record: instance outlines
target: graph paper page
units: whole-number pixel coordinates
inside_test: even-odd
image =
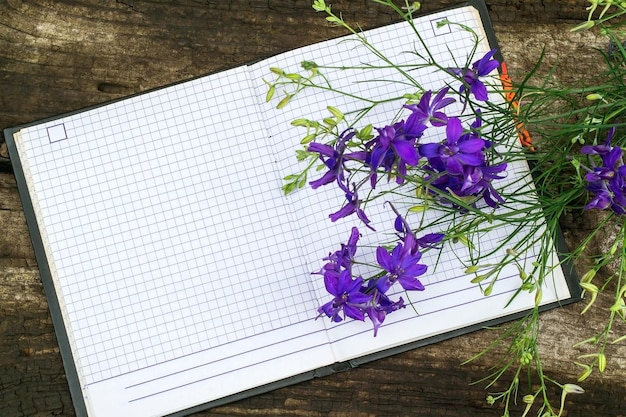
[[[394,300],[401,296],[414,305],[388,316],[377,337],[372,337],[371,323],[347,320],[339,324],[329,322],[329,332],[337,360],[342,361],[361,356],[365,352],[374,352],[476,324],[531,308],[534,304],[534,294],[521,294],[505,309],[520,284],[519,270],[512,264],[503,271],[490,297],[485,297],[479,288],[464,271],[469,263],[468,252],[462,243],[448,245],[442,252],[425,253],[422,262],[430,266],[428,273],[420,278],[427,289],[423,292],[404,293],[401,288],[389,296]],[[304,128],[291,126],[289,121],[301,118],[317,120],[331,116],[325,106],[332,105],[349,116],[369,103],[356,97],[374,100],[399,97],[410,91],[405,76],[390,68],[379,69],[386,64],[354,38],[328,41],[272,58],[259,64],[257,70],[269,78],[269,67],[277,67],[287,72],[303,72],[300,62],[311,61],[317,64],[325,78],[314,80],[324,85],[327,79],[333,88],[350,94],[343,95],[322,90],[310,89],[299,94],[284,108],[277,110],[272,107],[283,96],[277,91],[278,98],[267,105],[267,125],[276,146],[284,146],[283,168],[285,175],[295,173],[304,168],[296,160],[293,150],[301,147],[298,142],[306,133]],[[414,52],[427,56],[426,49],[443,68],[460,67],[477,60],[491,49],[476,10],[472,7],[464,7],[433,14],[413,22],[427,45],[405,41],[416,37],[410,25],[404,22],[368,31],[364,34],[368,42],[428,90],[436,91],[447,85],[458,88],[459,82],[444,72],[431,68],[414,68],[423,61]],[[303,222],[300,230],[308,248],[308,264],[311,271],[319,270],[323,263],[322,258],[346,241],[353,226],[357,226],[361,234],[358,256],[360,262],[376,264],[375,247],[391,241],[395,214],[384,201],[392,201],[402,214],[415,202],[389,195],[366,206],[365,211],[377,232],[371,231],[353,215],[333,223],[327,216],[339,210],[345,202],[344,194],[333,183],[314,190],[308,186],[291,196],[300,211],[317,221]],[[517,232],[512,223],[475,237],[480,247],[486,251],[499,246],[514,233],[518,233],[508,244],[512,246],[530,233],[530,229]],[[393,117],[398,116],[405,99],[377,106],[358,123],[357,128],[370,124],[380,127],[389,124]],[[556,268],[552,282],[544,289],[543,302],[548,303],[571,297],[562,269]],[[509,163],[507,181],[500,180],[497,186],[514,183],[528,174],[526,162]],[[414,225],[421,223],[428,225],[439,220],[444,212],[430,210],[407,218]],[[472,33],[453,25],[437,26],[444,19],[470,27],[481,39],[475,51]],[[313,275],[320,304],[330,300],[319,275]],[[445,138],[445,129],[430,128],[422,141],[438,141]],[[463,106],[458,101],[445,109],[448,114],[461,114]],[[538,255],[539,248],[533,252],[520,262],[529,267]],[[445,232],[445,227],[424,228],[421,234]],[[499,262],[504,254],[504,250],[483,262]],[[371,66],[377,70],[360,69],[354,70],[337,68],[338,60],[343,68]],[[393,184],[377,184],[377,189],[393,190]],[[324,174],[325,169],[313,174],[312,180]],[[406,109],[397,119],[405,118],[410,112]],[[491,100],[497,103],[500,99],[492,94]],[[531,183],[519,192],[533,188]],[[554,254],[554,266],[560,262]],[[520,207],[497,210],[514,210]]]
[[[311,313],[317,306],[300,254],[301,248],[293,233],[292,216],[280,189],[280,179],[271,149],[266,147],[264,127],[249,99],[251,91],[245,67],[179,84],[20,131],[18,144],[30,182],[31,193],[86,402],[90,416],[148,416],[166,414],[332,363],[322,322],[313,320]]]

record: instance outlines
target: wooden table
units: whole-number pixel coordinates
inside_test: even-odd
[[[344,33],[328,26],[321,15],[315,15],[308,0],[179,0],[175,1],[131,0],[68,0],[60,3],[47,0],[7,0],[0,3],[0,129],[98,103],[244,63]],[[272,416],[500,416],[502,411],[486,404],[484,386],[469,383],[486,375],[497,359],[492,356],[462,367],[460,363],[486,346],[495,338],[495,332],[484,330],[378,361],[344,372],[291,386],[207,411],[197,416],[267,415]],[[58,348],[10,165],[4,157],[0,162],[0,416],[70,416],[74,414]],[[487,0],[500,45],[514,79],[520,80],[537,61],[542,47],[546,47],[546,68],[559,61],[559,79],[580,78],[592,71],[600,58],[590,47],[606,48],[604,41],[592,33],[569,34],[568,27],[585,19],[586,0]],[[572,363],[584,350],[571,348],[574,343],[591,335],[591,329],[603,327],[611,297],[600,297],[599,306],[581,318],[582,303],[542,314],[542,352],[545,373],[562,382],[574,382],[580,370]],[[566,416],[626,416],[626,345],[611,346],[608,368],[603,374],[594,373],[583,385],[588,394],[568,397]],[[391,12],[368,1],[333,1],[333,9],[366,28],[398,20]],[[570,221],[565,232],[574,243],[581,227]],[[424,0],[425,12],[454,2]],[[7,156],[3,144],[0,153]]]

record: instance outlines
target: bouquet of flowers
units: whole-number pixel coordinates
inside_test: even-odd
[[[416,68],[428,68],[440,73],[446,82],[437,90],[425,87],[411,75],[412,66],[394,63],[322,0],[315,0],[312,8],[325,14],[329,22],[349,30],[358,42],[400,76],[407,90],[403,96],[367,100],[365,108],[345,113],[335,106],[327,106],[329,115],[317,121],[299,117],[291,123],[306,130],[295,156],[305,167],[298,173],[286,175],[283,190],[288,194],[302,187],[333,188],[343,197],[343,204],[328,214],[331,222],[353,217],[357,224],[339,247],[332,248],[316,270],[328,293],[328,300],[318,308],[317,317],[337,322],[348,320],[370,321],[374,337],[384,337],[382,326],[388,316],[405,307],[411,292],[428,290],[421,280],[432,265],[424,264],[424,252],[441,250],[447,243],[462,243],[470,255],[465,272],[487,297],[497,284],[500,271],[512,264],[519,270],[520,282],[517,293],[534,293],[535,307],[492,344],[510,343],[504,367],[485,377],[489,387],[510,368],[515,374],[507,390],[487,396],[490,405],[503,400],[505,416],[518,391],[520,375],[533,370],[540,384],[523,396],[527,414],[534,403],[540,416],[561,416],[566,394],[584,392],[577,384],[562,384],[543,374],[537,342],[539,335],[539,308],[546,279],[559,262],[549,255],[560,234],[559,221],[568,214],[597,209],[605,213],[597,226],[562,258],[573,262],[586,255],[586,244],[610,223],[618,228],[607,253],[593,254],[580,284],[589,299],[581,313],[591,308],[598,294],[612,281],[616,299],[608,314],[607,326],[580,343],[594,345],[597,352],[580,356],[580,384],[595,370],[602,372],[606,366],[606,346],[625,340],[626,335],[614,336],[614,325],[626,322],[626,220],[626,166],[623,159],[626,100],[626,51],[620,40],[620,24],[609,25],[626,13],[626,4],[607,0],[591,0],[588,20],[572,30],[583,30],[598,27],[611,46],[604,54],[607,72],[598,76],[598,83],[580,87],[533,83],[532,73],[520,84],[502,83],[497,70],[502,66],[495,48],[452,66],[444,66],[428,52],[413,52]],[[268,102],[281,90],[285,96],[276,105],[282,108],[305,89],[320,89],[340,96],[352,94],[335,88],[320,64],[304,61],[305,76],[273,67],[274,79],[268,83]],[[393,214],[392,232],[373,248],[360,246],[361,230],[379,227],[369,212],[376,203]],[[516,231],[496,248],[485,252],[470,237],[508,225]],[[398,103],[385,125],[362,123],[374,107]],[[390,0],[372,0],[389,7],[410,23],[420,4],[406,1],[402,8]],[[561,388],[560,405],[551,404],[546,392],[549,382]],[[436,23],[451,26],[479,40],[479,36],[470,29],[451,20]],[[527,163],[531,166],[522,175],[515,167]],[[417,30],[415,42],[426,46]],[[366,64],[351,71],[371,69]],[[527,140],[529,130],[533,136],[533,144]]]

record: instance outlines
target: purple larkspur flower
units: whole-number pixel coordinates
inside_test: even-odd
[[[350,153],[346,154],[347,143],[356,133],[351,130],[346,130],[337,139],[334,146],[313,142],[308,145],[308,151],[314,153],[318,153],[320,159],[329,170],[320,178],[309,183],[314,190],[319,187],[336,181],[339,186],[343,191],[347,191],[347,187],[345,184],[345,164],[347,160],[353,159],[357,156]]]
[[[504,200],[501,196],[495,189],[492,184],[492,180],[503,179],[507,176],[500,174],[506,171],[507,163],[504,162],[499,164],[490,166],[470,167],[465,167],[463,177],[463,182],[459,191],[460,196],[474,195],[482,197],[488,205],[495,208],[500,203],[504,203]]]
[[[382,128],[376,128],[378,135],[374,140],[375,144],[372,150],[371,165],[377,168],[382,165],[382,162],[391,150],[391,155],[396,157],[405,164],[413,165],[417,164],[419,157],[416,149],[414,145],[416,138],[411,135],[406,135],[404,131],[404,122],[398,122],[393,125],[389,125]]]
[[[350,270],[352,266],[357,249],[357,245],[360,235],[359,228],[353,227],[347,243],[341,243],[341,248],[333,253],[329,253],[327,257],[323,258],[324,261],[328,261],[318,273],[322,275],[323,271],[330,270],[340,271],[345,269]]]
[[[586,169],[589,171],[585,176],[585,180],[589,183],[587,188],[594,196],[592,200],[584,207],[587,209],[597,209],[601,210],[609,208],[617,214],[626,214],[626,165],[624,165],[622,157],[622,149],[617,146],[612,146],[610,142],[615,132],[615,128],[611,128],[608,133],[606,142],[601,145],[592,145],[582,146],[581,153],[592,156],[598,155],[601,161],[601,165]]]
[[[368,302],[372,299],[372,295],[364,294],[361,289],[364,280],[360,277],[353,279],[349,270],[345,270],[340,272],[329,270],[324,273],[324,280],[326,291],[335,297],[317,309],[320,315],[324,314],[335,322],[339,322],[343,320],[342,314],[353,319],[363,321],[365,318],[364,310]]]
[[[486,53],[483,57],[473,63],[471,68],[449,68],[449,71],[458,76],[463,78],[463,84],[460,88],[459,92],[462,93],[468,89],[474,96],[477,101],[488,101],[488,95],[486,87],[482,81],[478,78],[488,75],[494,70],[499,67],[500,63],[491,57],[498,51],[494,48]]]
[[[392,301],[389,296],[378,289],[378,280],[369,280],[366,285],[361,288],[361,291],[366,294],[371,294],[372,298],[371,300],[365,308],[365,312],[373,324],[374,336],[377,336],[378,330],[384,321],[387,315],[402,308],[406,307],[403,298],[401,297],[396,301]]]
[[[446,128],[446,139],[441,143],[437,143],[423,144],[419,146],[419,151],[422,156],[426,157],[431,166],[440,172],[446,171],[454,175],[463,174],[463,166],[472,166],[476,167],[484,165],[485,161],[483,151],[486,147],[486,142],[482,139],[469,134],[464,135],[464,130],[459,118],[453,117],[448,120]]]
[[[347,242],[342,244],[340,249],[323,258],[327,262],[320,271],[312,273],[323,275],[326,291],[332,296],[331,300],[317,308],[318,318],[325,315],[335,322],[341,322],[347,317],[357,320],[364,321],[367,316],[372,321],[375,336],[388,315],[407,306],[401,296],[394,302],[386,292],[397,282],[406,290],[424,290],[423,284],[416,278],[423,274],[427,269],[426,265],[419,264],[421,253],[411,254],[409,249],[418,246],[412,233],[404,238],[402,243],[398,244],[391,254],[381,247],[377,249],[376,257],[382,270],[367,280],[352,273],[352,267],[354,263],[360,234],[357,228],[353,227]]]
[[[435,188],[446,194],[451,194],[457,197],[476,197],[476,200],[483,198],[486,204],[494,208],[505,201],[492,185],[492,181],[505,178],[505,175],[498,175],[506,170],[507,166],[506,162],[497,165],[476,167],[467,166],[463,168],[463,173],[459,175],[446,172],[440,173],[435,173],[428,178],[431,187]]]
[[[438,243],[440,243],[445,238],[445,234],[441,233],[429,233],[419,238],[417,238],[413,235],[409,242],[413,247],[409,249],[411,254],[414,254],[421,249],[427,249],[436,248]],[[413,234],[406,220],[399,214],[397,214],[394,224],[394,229],[403,235],[398,237],[406,246],[407,242],[406,235]],[[398,212],[394,208],[394,211]]]
[[[596,145],[586,145],[581,148],[581,153],[589,155],[600,155],[603,160],[605,156],[611,152],[614,148],[610,143],[616,131],[615,127],[613,127],[608,130],[607,137],[604,144]]]
[[[425,249],[437,248],[437,245],[442,242],[445,237],[445,233],[428,233],[419,238],[416,238],[415,249],[411,252],[415,252],[416,250]]]
[[[397,183],[402,184],[406,175],[407,166],[413,166],[417,164],[420,158],[419,154],[416,147],[416,140],[422,136],[427,126],[422,123],[415,123],[408,125],[403,121],[402,121],[380,128],[376,128],[378,135],[366,144],[368,151],[367,155],[364,161],[369,167],[371,171],[370,178],[371,185],[374,189],[377,179],[377,171],[382,168],[386,172],[390,174],[395,174]]]
[[[404,107],[412,111],[412,114],[408,117],[405,125],[410,127],[423,125],[427,122],[430,122],[434,126],[442,126],[447,123],[448,117],[441,109],[456,101],[452,97],[445,97],[450,88],[446,87],[439,91],[431,101],[432,94],[431,90],[425,92],[420,99],[418,104],[405,105]]]
[[[480,137],[481,119],[478,112],[476,120],[472,123],[468,132],[464,132],[460,119],[455,117],[449,118],[446,128],[446,139],[440,143],[419,144],[419,153],[427,159],[428,163],[424,166],[424,170],[429,173],[426,177],[431,191],[437,194],[436,190],[459,197],[474,197],[483,198],[488,205],[494,208],[505,201],[491,184],[493,180],[501,179],[505,177],[503,173],[507,167],[506,163],[491,165],[484,153],[492,147],[492,143]]]
[[[332,222],[335,222],[340,219],[344,218],[356,213],[357,217],[370,229],[375,230],[369,225],[370,221],[364,211],[360,206],[361,202],[358,197],[356,185],[353,185],[353,191],[349,191],[345,193],[346,202],[341,209],[336,212],[330,214],[329,217]]]
[[[594,195],[592,199],[585,207],[586,210],[593,209],[603,210],[609,208],[617,214],[621,215],[626,213],[626,203],[623,192],[616,193],[609,189],[606,183],[602,182],[595,182],[588,185],[587,189]]]
[[[404,243],[399,242],[390,254],[384,247],[379,246],[376,251],[377,262],[387,273],[384,277],[380,279],[377,286],[379,290],[385,293],[396,281],[406,290],[416,290],[423,291],[424,287],[417,277],[422,275],[427,271],[427,266],[419,263],[421,256],[420,252],[411,253],[411,249],[415,246],[414,237],[412,234],[407,234]]]

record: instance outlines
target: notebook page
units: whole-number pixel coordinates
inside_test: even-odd
[[[437,262],[438,253],[425,254],[423,262],[431,266],[427,275],[419,277],[426,287],[425,292],[405,294],[399,291],[392,299],[403,298],[414,303],[415,309],[409,307],[388,317],[377,338],[372,337],[371,324],[351,321],[328,324],[338,362],[372,352],[453,330],[526,309],[534,305],[534,295],[521,296],[504,311],[505,306],[520,284],[519,271],[513,265],[504,272],[490,297],[484,297],[477,286],[470,283],[471,277],[464,274],[465,268],[456,256],[466,253],[462,245],[446,248]],[[393,232],[394,213],[382,201],[366,206],[365,210],[377,232],[371,232],[353,216],[331,223],[327,216],[341,207],[346,199],[333,184],[315,190],[301,189],[292,197],[304,215],[318,220],[301,225],[300,231],[309,248],[307,263],[311,271],[320,270],[323,257],[347,240],[351,226],[357,226],[363,235],[359,243],[359,259],[375,263],[375,246],[386,241]],[[465,7],[426,16],[414,21],[438,63],[445,67],[457,67],[464,64],[472,52],[473,40],[467,32],[448,25],[438,29],[436,23],[444,18],[470,27],[483,38],[472,60],[477,60],[490,50],[478,13],[473,7]],[[267,105],[268,128],[276,144],[286,143],[285,175],[297,172],[303,168],[296,163],[293,153],[305,129],[290,127],[290,121],[299,118],[318,120],[329,115],[325,106],[333,105],[345,113],[363,106],[362,101],[322,91],[310,90],[297,97],[285,108],[276,111]],[[375,66],[384,64],[356,42],[342,39],[318,44],[278,56],[262,63],[267,76],[270,66],[278,67],[288,72],[297,72],[302,61],[314,61],[320,66],[340,63],[346,67],[368,64]],[[400,96],[408,91],[405,84],[377,82],[382,79],[401,79],[393,70],[361,71],[321,69],[334,88],[359,96],[378,98]],[[367,40],[398,65],[415,63],[417,59],[406,51],[416,48],[423,53],[423,47],[409,43],[416,36],[406,22],[365,32]],[[429,68],[409,71],[411,75],[428,89],[436,90],[447,84],[458,87],[458,82],[443,73]],[[403,103],[399,101],[381,106],[367,116],[359,126],[372,123],[376,126],[387,125]],[[554,275],[554,285],[544,289],[544,304],[571,296],[560,268]],[[478,242],[483,248],[495,247],[515,229],[511,226],[480,236]],[[509,182],[513,182],[529,171],[525,163],[516,163],[508,167]],[[320,305],[330,299],[324,288],[321,276],[314,275]],[[424,225],[432,223],[443,214],[430,209],[425,215]],[[402,213],[408,202],[395,201]],[[445,108],[460,111],[462,104],[456,103],[456,109],[452,106]],[[423,140],[440,140],[443,136],[423,138]],[[426,228],[423,233],[445,231]],[[525,236],[522,232],[510,245]],[[526,262],[536,259],[531,252]],[[503,254],[499,254],[492,261],[499,261]],[[419,222],[419,215],[410,219]]]
[[[245,66],[144,94],[21,130],[15,137],[28,182],[62,312],[89,416],[147,416],[164,415],[332,363],[322,321],[311,320],[311,313],[317,305],[306,279],[292,279],[309,274],[301,261],[271,155],[265,147],[265,133],[255,107],[249,104],[250,89]]]

